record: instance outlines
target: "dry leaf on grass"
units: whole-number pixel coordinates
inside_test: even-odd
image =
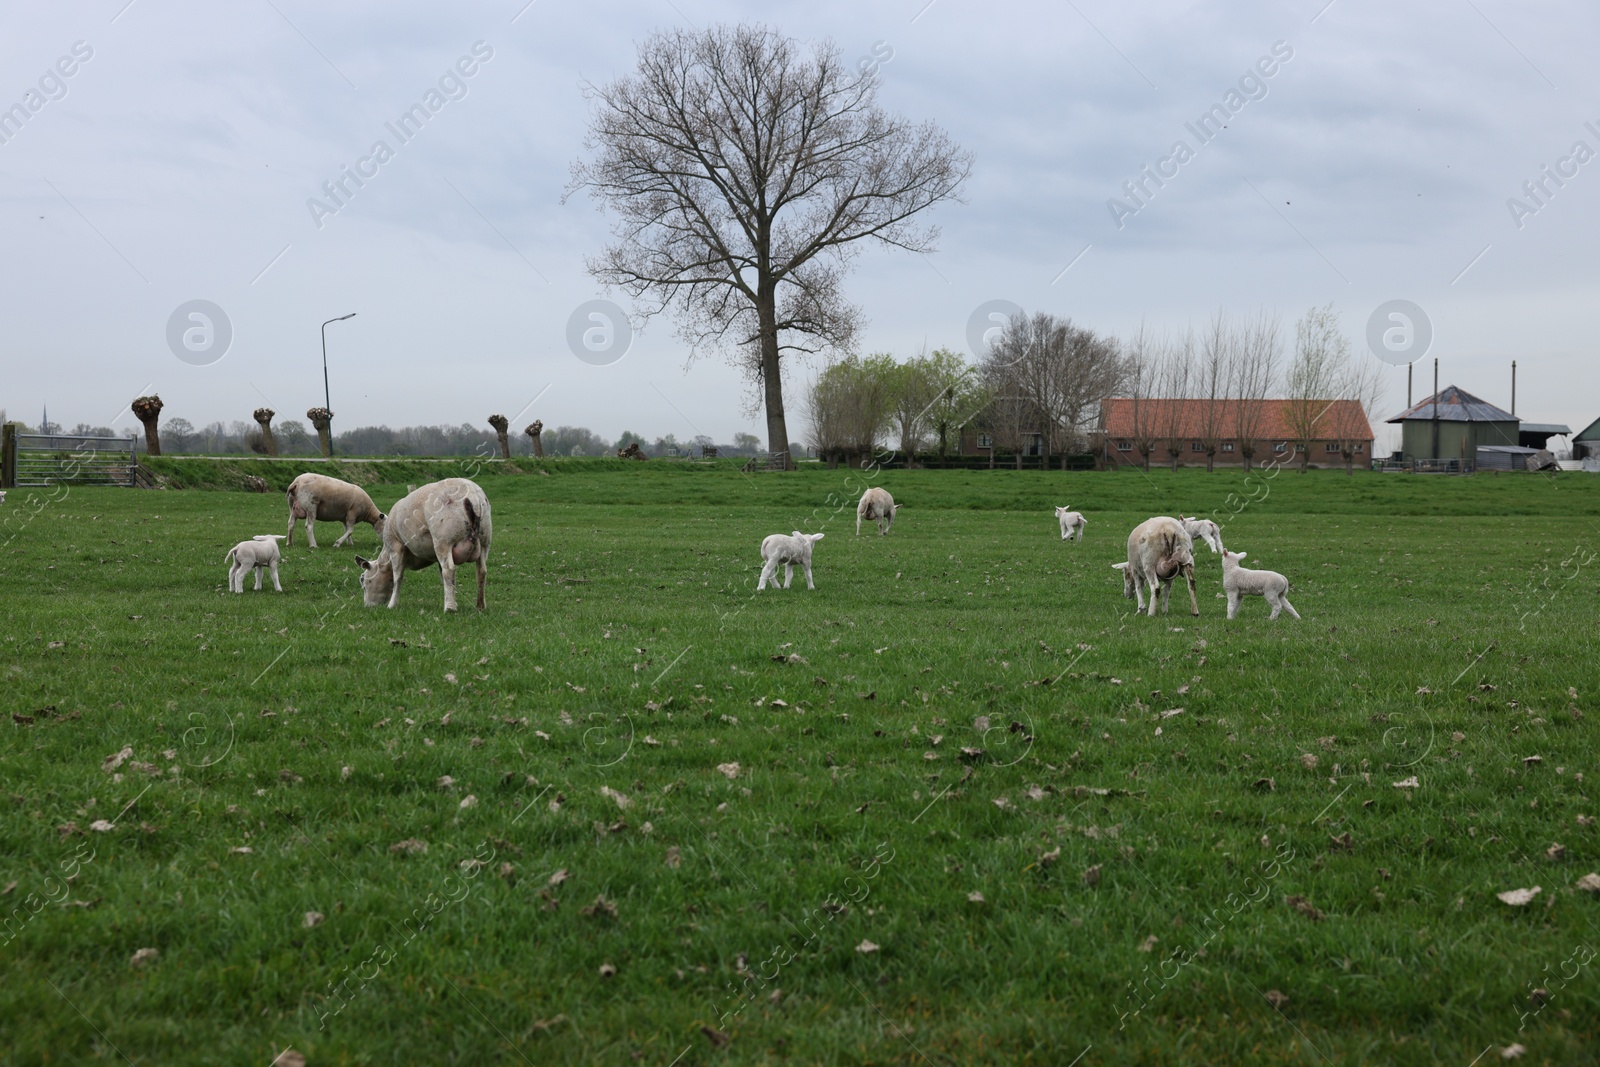
[[[1251,787],[1263,792],[1271,792],[1275,790],[1275,780],[1271,778],[1261,778],[1252,783]]]
[[[438,778],[435,783],[436,787],[442,790],[447,790],[454,786],[455,781],[451,775],[443,775]]]
[[[1542,891],[1542,887],[1535,886],[1531,888],[1520,888],[1503,892],[1497,894],[1497,898],[1505,904],[1516,907],[1525,906],[1537,897]]]
[[[1542,756],[1536,754],[1523,758],[1523,763],[1527,766],[1531,766],[1542,763]]]
[[[1061,849],[1058,847],[1050,851],[1043,853],[1039,858],[1038,863],[1040,867],[1047,867],[1059,859],[1061,854]]]
[[[1101,880],[1101,865],[1096,864],[1085,870],[1082,875],[1082,881],[1087,887],[1097,887]]]
[[[982,904],[986,903],[986,899],[981,891],[974,891],[968,894],[967,899],[969,903],[978,904]]]
[[[1414,775],[1406,779],[1392,783],[1393,787],[1403,789],[1414,789],[1420,787],[1419,779]]]
[[[103,833],[114,830],[114,825],[111,821],[100,819],[102,820],[96,820],[90,824],[90,830]]]
[[[716,770],[730,780],[736,779],[739,775],[741,770],[740,764],[736,762],[730,762],[717,765]]]
[[[601,786],[600,791],[601,795],[611,798],[615,802],[619,809],[626,809],[631,805],[632,801],[629,797],[619,791],[613,789],[608,786]]]
[[[305,1056],[292,1048],[283,1051],[272,1063],[270,1067],[306,1067],[307,1062]]]
[[[1007,797],[996,797],[992,802],[996,807],[1002,810],[1007,810],[1014,807]]]
[[[1546,858],[1552,861],[1559,861],[1565,858],[1567,849],[1559,843],[1553,843],[1545,852]]]
[[[1147,937],[1138,947],[1138,951],[1148,953],[1153,952],[1159,940],[1157,936],[1152,934]]]
[[[1314,921],[1322,921],[1325,917],[1325,913],[1310,903],[1304,896],[1293,895],[1285,898],[1285,903],[1301,914]]]
[[[478,804],[478,800],[475,795],[469,794],[460,801],[459,806],[460,809],[466,809],[474,807]]]
[[[671,869],[678,869],[681,865],[681,852],[678,846],[671,846],[667,848],[664,859],[664,863]]]
[[[248,846],[240,846],[229,850],[234,854],[248,855],[253,853],[253,849]]]
[[[1508,1060],[1518,1058],[1526,1053],[1525,1047],[1520,1044],[1514,1043],[1511,1045],[1507,1046],[1502,1049],[1500,1054],[1502,1059]]]
[[[425,854],[428,850],[427,842],[412,838],[399,841],[391,845],[389,851],[398,854]]]
[[[1281,1010],[1282,1006],[1289,1001],[1289,997],[1278,990],[1275,989],[1267,991],[1264,995],[1274,1009]]]
[[[592,903],[580,909],[580,913],[589,917],[595,917],[616,918],[619,912],[615,903],[606,899],[603,894],[596,897]]]
[[[599,968],[599,976],[603,979],[609,979],[615,976],[617,972],[617,968],[613,965],[609,963],[603,963]]]
[[[1305,768],[1309,770],[1317,768],[1318,763],[1318,758],[1315,754],[1309,753],[1303,753],[1300,757],[1300,761]]]
[[[717,1030],[710,1026],[706,1025],[702,1025],[701,1030],[713,1047],[719,1049],[726,1046],[731,1040],[727,1034]]]
[[[143,966],[147,962],[156,959],[159,955],[159,950],[154,948],[139,948],[132,956],[130,960],[130,966],[138,968]]]
[[[856,947],[856,951],[861,954],[871,954],[879,951],[879,946],[867,939],[863,939]]]
[[[104,773],[111,773],[115,771],[133,754],[132,746],[126,746],[118,752],[105,757],[101,768]]]
[[[1576,888],[1593,894],[1600,895],[1600,873],[1589,873],[1580,878],[1575,884]]]
[[[308,929],[313,928],[323,923],[326,917],[323,913],[316,911],[306,911],[303,917],[303,927]]]
[[[568,869],[562,868],[553,873],[548,879],[547,884],[552,887],[558,886],[563,883],[571,877],[570,873]]]

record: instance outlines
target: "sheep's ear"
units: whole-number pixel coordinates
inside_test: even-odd
[[[1247,553],[1243,552],[1238,552],[1236,553],[1232,553],[1236,558],[1241,559],[1246,557]]]
[[[823,539],[826,534],[819,532],[812,536],[812,541],[817,541]]]
[[[1128,566],[1128,562],[1120,562],[1112,564],[1115,569],[1123,570],[1125,571]]]
[[[369,570],[373,566],[372,561],[370,561],[358,555],[354,557],[359,567],[363,570]]]

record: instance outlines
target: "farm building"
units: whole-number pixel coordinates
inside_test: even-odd
[[[1600,418],[1596,420],[1572,437],[1572,456],[1576,461],[1591,458],[1600,458]]]
[[[1564,424],[1520,422],[1518,433],[1518,444],[1524,448],[1547,449],[1549,438],[1553,436],[1571,436],[1572,430]]]
[[[1519,447],[1519,421],[1517,417],[1451,384],[1387,421],[1402,424],[1402,458],[1407,461],[1419,460],[1449,460],[1476,461],[1479,448],[1486,447]]]
[[[1207,462],[1208,456],[1217,464],[1239,465],[1248,458],[1252,464],[1305,459],[1310,466],[1345,466],[1348,462],[1365,467],[1370,460],[1374,434],[1361,405],[1355,400],[1300,401],[1283,399],[1248,401],[1228,400],[1107,398],[1100,402],[1100,415],[1092,442],[1094,450],[1107,465],[1144,464],[1146,451],[1151,465],[1193,465]]]

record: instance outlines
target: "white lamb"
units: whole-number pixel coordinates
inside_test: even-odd
[[[1285,576],[1274,571],[1246,569],[1237,563],[1248,555],[1244,552],[1223,551],[1223,583],[1228,602],[1227,619],[1234,619],[1243,595],[1263,596],[1272,607],[1269,619],[1275,620],[1284,609],[1295,619],[1301,619],[1287,597],[1290,584]]]
[[[1086,518],[1079,512],[1069,510],[1065,507],[1055,507],[1055,513],[1059,520],[1062,540],[1072,539],[1081,541],[1086,522]]]
[[[1192,517],[1182,517],[1180,520],[1191,539],[1203,540],[1215,555],[1224,551],[1219,525],[1211,519],[1200,519]]]
[[[871,487],[864,492],[858,504],[856,534],[860,534],[862,521],[876,521],[881,536],[888,532],[901,505],[895,504],[891,495],[880,487]]]
[[[280,550],[278,541],[286,535],[255,535],[251,540],[242,542],[230,549],[224,560],[230,563],[228,582],[230,591],[240,594],[244,592],[245,573],[253,569],[255,574],[254,590],[259,591],[263,588],[263,570],[270,570],[273,586],[276,591],[283,592],[279,579],[278,566],[280,559]]]
[[[801,566],[805,575],[808,589],[814,589],[811,561],[814,544],[825,537],[824,533],[808,534],[796,530],[790,535],[773,534],[768,536],[762,541],[761,552],[764,563],[758,584],[758,591],[764,589],[770,580],[776,586],[776,570],[781,565],[784,569],[783,589],[789,588],[793,567],[797,565]]]
[[[1148,519],[1133,530],[1128,539],[1128,561],[1112,565],[1123,572],[1125,597],[1138,600],[1138,611],[1145,611],[1143,592],[1147,587],[1150,592],[1148,615],[1153,618],[1157,613],[1158,593],[1162,611],[1167,611],[1172,581],[1180,573],[1185,577],[1191,601],[1191,615],[1199,616],[1195,587],[1192,538],[1178,520],[1165,516]]]

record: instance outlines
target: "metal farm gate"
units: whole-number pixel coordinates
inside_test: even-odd
[[[30,487],[60,484],[83,485],[135,486],[138,469],[135,437],[119,438],[61,434],[42,435],[16,432],[16,425],[6,425],[0,447],[0,488]]]

